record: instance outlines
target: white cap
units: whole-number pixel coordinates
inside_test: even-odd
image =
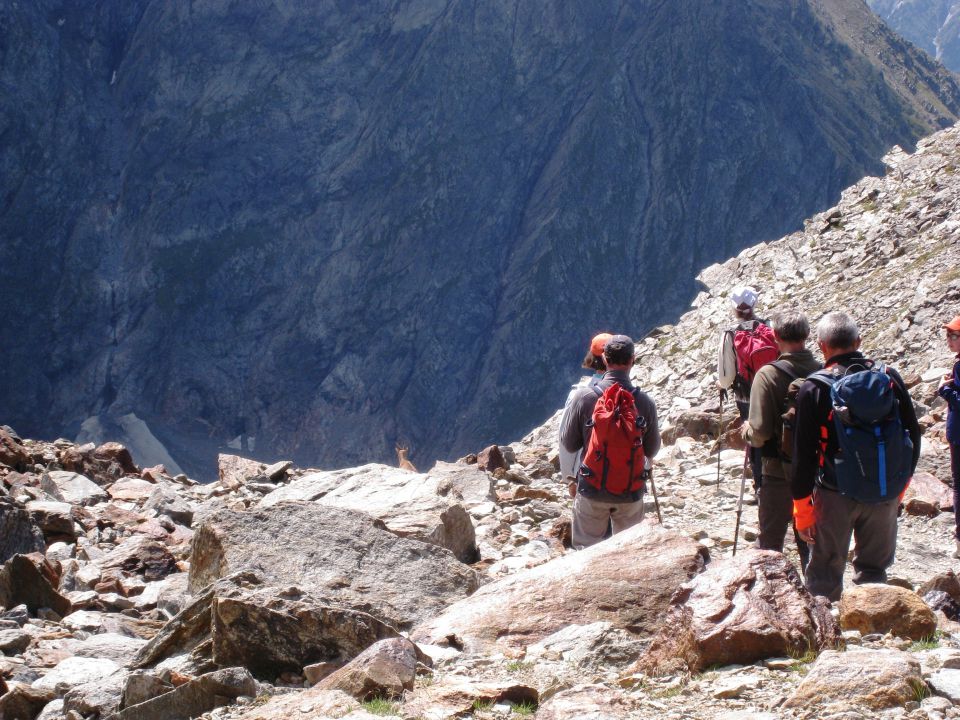
[[[750,307],[754,307],[758,298],[756,290],[749,286],[738,286],[733,289],[730,299],[735,308],[745,304]]]

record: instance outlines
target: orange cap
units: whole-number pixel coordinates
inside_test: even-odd
[[[960,315],[953,318],[950,322],[943,325],[944,328],[955,332],[960,331]]]
[[[604,352],[604,348],[607,342],[613,337],[612,334],[604,332],[597,335],[592,339],[590,349],[591,354],[598,356],[602,356]]]

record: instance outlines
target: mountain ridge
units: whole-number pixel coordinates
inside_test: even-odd
[[[410,444],[414,461],[460,455],[482,438],[513,436],[536,424],[563,396],[553,382],[555,359],[573,357],[585,334],[608,325],[640,334],[695,296],[695,271],[747,244],[781,235],[878,164],[880,155],[957,117],[960,89],[855,2],[666,3],[471,7],[460,2],[350,8],[158,3],[104,3],[91,15],[49,4],[0,8],[3,25],[18,29],[1,65],[2,133],[18,140],[0,149],[0,234],[8,240],[0,246],[0,333],[17,341],[2,350],[0,411],[27,436],[80,435],[82,428],[119,428],[123,417],[138,417],[188,473],[211,476],[214,453],[231,442],[262,458],[291,457],[306,465],[332,466],[388,458],[397,439]],[[903,92],[899,74],[878,70],[868,58],[880,51],[912,63]]]

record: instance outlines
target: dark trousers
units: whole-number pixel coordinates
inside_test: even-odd
[[[842,595],[843,577],[852,533],[854,540],[853,564],[855,572],[853,580],[855,584],[886,583],[886,571],[894,561],[897,535],[897,514],[899,501],[896,497],[883,503],[869,504],[861,503],[835,492],[817,487],[814,494],[815,530],[810,560],[807,567],[806,584],[811,594],[824,596],[835,602]]]
[[[793,501],[790,481],[783,478],[764,476],[762,485],[758,491],[758,504],[759,534],[756,544],[758,548],[783,552],[785,538],[788,528],[793,527],[792,517]],[[794,529],[794,534],[800,558],[801,567],[805,569],[809,560],[809,549],[806,543],[802,541]]]
[[[745,451],[748,459],[752,474],[754,491],[760,488],[762,481],[762,461],[761,448],[755,448],[748,444]],[[745,422],[747,420],[749,412],[749,402],[736,401],[736,405],[741,419]]]
[[[953,503],[955,519],[955,538],[960,541],[960,446],[952,444],[950,444],[951,465],[953,488]]]

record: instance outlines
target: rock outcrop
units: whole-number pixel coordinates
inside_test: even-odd
[[[692,540],[645,523],[618,534],[609,540],[586,550],[568,555],[485,586],[468,598],[453,605],[437,617],[417,626],[410,635],[415,642],[449,646],[473,655],[492,652],[495,648],[521,657],[527,646],[535,644],[569,624],[606,621],[642,636],[653,635],[674,591],[704,567],[704,554]]]
[[[449,551],[427,543],[399,537],[368,515],[350,510],[304,502],[287,502],[243,512],[223,511],[211,516],[195,532],[191,551],[190,588],[193,593],[225,575],[242,570],[252,570],[270,584],[295,583],[300,588],[370,614],[401,630],[430,618],[451,603],[473,593],[480,583],[476,572],[457,560]]]

